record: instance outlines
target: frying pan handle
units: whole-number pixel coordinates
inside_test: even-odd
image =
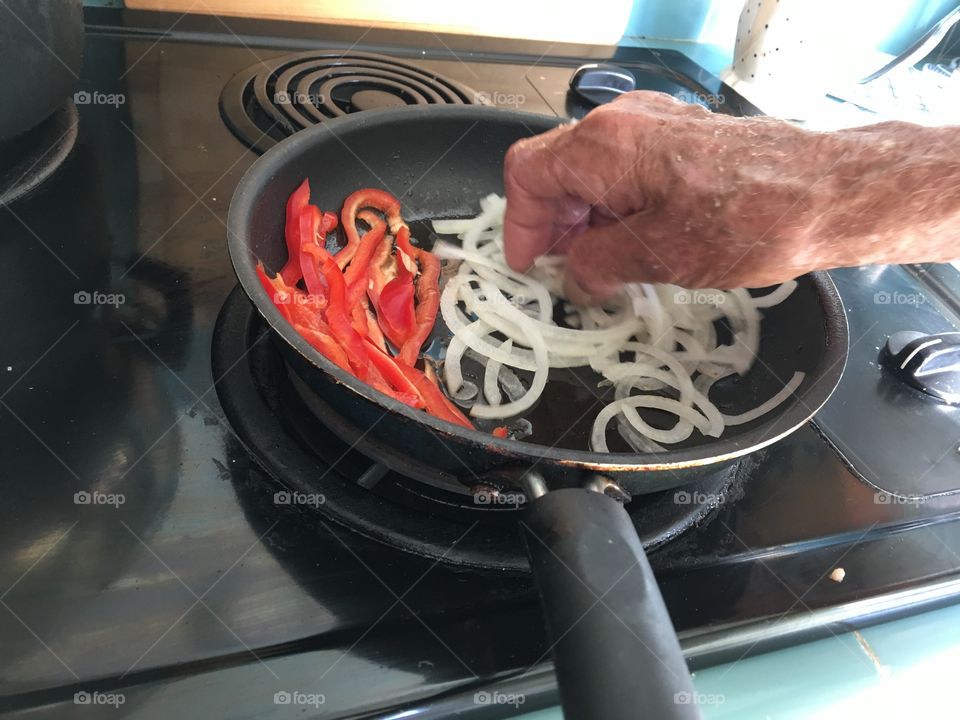
[[[691,679],[679,642],[634,526],[620,502],[600,492],[581,488],[557,489],[538,496],[528,492],[532,497],[525,512],[524,533],[529,557],[544,611],[547,634],[552,646],[564,715],[567,720],[596,719],[611,720],[678,718],[700,718]]]

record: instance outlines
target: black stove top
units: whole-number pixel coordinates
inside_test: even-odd
[[[346,49],[362,34],[338,28],[300,28],[242,21],[185,18],[169,33],[170,16],[91,10],[82,89],[125,102],[83,104],[73,154],[32,194],[0,210],[5,335],[0,360],[0,481],[1,708],[23,717],[42,704],[72,714],[76,692],[123,693],[126,710],[168,715],[292,714],[279,693],[304,693],[313,717],[345,717],[392,708],[426,717],[502,715],[514,708],[474,704],[473,687],[490,683],[525,694],[524,711],[557,700],[538,611],[512,525],[502,512],[464,516],[411,509],[402,478],[387,478],[360,457],[319,441],[308,448],[289,414],[261,424],[282,384],[270,346],[240,294],[227,256],[224,220],[233,188],[257,155],[220,101],[231,87],[247,112],[259,78],[285,66],[290,51]],[[668,605],[694,667],[861,625],[951,600],[960,589],[960,509],[956,410],[936,403],[891,402],[875,358],[887,335],[900,329],[936,331],[957,328],[957,273],[951,268],[886,268],[834,272],[849,313],[852,346],[847,375],[819,421],[747,461],[721,485],[689,488],[667,503],[696,505],[696,512],[636,512]],[[513,102],[532,112],[577,115],[565,91],[572,70],[585,60],[614,58],[619,65],[664,63],[712,93],[724,88],[680,55],[630,49],[526,46],[514,42],[372,32],[350,51],[374,64],[384,54],[456,91],[461,101]],[[278,478],[310,473],[331,505],[277,502]],[[341,87],[325,90],[340,111],[387,100],[368,78],[353,89],[369,94],[352,101]],[[279,135],[254,110],[250,122],[275,143]]]

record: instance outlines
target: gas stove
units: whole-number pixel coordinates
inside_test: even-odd
[[[634,73],[638,86],[666,90],[695,101],[722,95],[727,112],[757,112],[680,53],[632,48],[586,47],[88,9],[86,47],[78,134],[70,157],[33,192],[2,209],[5,331],[0,368],[0,446],[3,450],[0,591],[0,636],[4,649],[0,708],[17,717],[45,704],[73,714],[76,704],[122,696],[125,707],[156,714],[284,716],[306,710],[314,717],[388,715],[500,717],[520,707],[477,701],[476,689],[495,687],[526,711],[558,702],[539,610],[510,508],[469,508],[413,485],[338,443],[298,405],[269,334],[239,290],[227,256],[224,220],[234,186],[259,154],[296,129],[342,113],[401,103],[480,102],[574,118],[589,108],[566,92],[573,71],[585,62],[612,61]],[[948,266],[848,269],[832,273],[849,314],[851,349],[846,377],[815,423],[743,462],[727,475],[639,501],[631,509],[692,668],[730,660],[955,601],[960,589],[960,411],[900,385],[877,364],[886,337],[902,329],[930,333],[958,329],[960,273]]]

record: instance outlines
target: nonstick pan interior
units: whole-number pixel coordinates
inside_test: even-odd
[[[560,123],[559,119],[480,107],[436,107],[366,112],[305,130],[279,144],[255,163],[242,181],[230,209],[230,252],[242,285],[275,330],[310,363],[366,399],[425,424],[447,437],[470,437],[490,447],[518,449],[518,441],[492,439],[486,432],[464,431],[396,403],[333,366],[297,334],[277,312],[256,279],[255,266],[258,260],[273,272],[286,261],[283,229],[285,200],[306,176],[310,178],[313,203],[325,210],[339,210],[348,195],[361,187],[380,187],[398,196],[415,238],[425,246],[435,240],[427,221],[438,218],[476,215],[480,197],[503,190],[502,168],[505,151],[515,140],[550,129]],[[718,384],[711,393],[724,413],[735,414],[753,408],[776,393],[797,369],[807,374],[795,397],[762,419],[729,428],[721,439],[703,438],[697,433],[685,444],[657,456],[655,466],[697,464],[742,453],[762,443],[773,441],[806,421],[828,397],[843,371],[847,340],[842,308],[834,286],[826,275],[817,273],[801,277],[799,287],[783,305],[765,311],[759,359],[747,375]],[[522,444],[523,451],[539,457],[557,457],[569,462],[602,460],[616,466],[637,465],[640,457],[618,442],[615,431],[608,435],[614,454],[588,453],[587,440],[595,413],[610,399],[609,391],[597,387],[600,377],[587,370],[555,371],[537,407],[525,414],[535,433]],[[429,347],[431,354],[439,354],[443,337]]]

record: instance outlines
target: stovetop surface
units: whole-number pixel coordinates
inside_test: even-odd
[[[309,682],[326,695],[321,714],[333,716],[406,702],[489,678],[534,669],[548,656],[535,597],[527,576],[452,567],[368,541],[304,508],[274,504],[275,484],[253,460],[224,417],[211,368],[211,344],[218,313],[236,283],[226,251],[225,218],[233,188],[256,157],[229,132],[218,112],[219,91],[237,71],[290,49],[251,48],[225,33],[214,42],[129,35],[119,30],[89,34],[81,86],[94,100],[80,106],[80,133],[71,159],[40,191],[0,212],[4,339],[0,347],[0,494],[0,603],[1,673],[0,707],[24,709],[43,702],[68,702],[77,688],[146,686],[243,668],[243,703],[273,713],[273,693]],[[862,479],[873,459],[837,453],[816,427],[808,426],[759,455],[745,485],[707,521],[650,556],[672,615],[685,641],[763,618],[771,635],[785,618],[952,578],[960,565],[960,481],[950,483],[958,418],[936,404],[907,423],[894,412],[857,416],[865,374],[876,373],[876,350],[889,333],[904,328],[932,331],[956,328],[953,297],[916,270],[891,267],[833,273],[849,312],[852,348],[846,375],[825,416],[869,434],[874,424],[894,423],[902,435],[901,455],[911,452],[911,436],[933,423],[945,433],[944,456],[918,458],[919,476],[931,468],[937,497],[925,497],[922,477],[908,498],[887,494]],[[519,62],[451,58],[442,40],[429,44],[418,62],[479,91],[524,97],[524,111],[564,114],[563,93],[576,58],[532,55]],[[921,294],[923,303],[873,301],[876,293]],[[290,669],[297,652],[311,659],[310,673]],[[837,566],[846,570],[842,583],[828,577]],[[725,649],[734,656],[750,649],[734,643]]]

